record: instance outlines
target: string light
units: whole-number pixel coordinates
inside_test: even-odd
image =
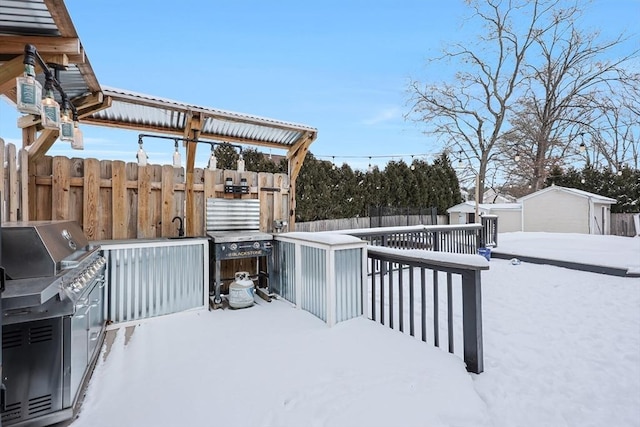
[[[60,127],[60,107],[57,101],[55,101],[53,92],[54,86],[52,73],[48,71],[46,75],[45,89],[41,104],[41,118],[42,126],[45,128],[58,130]]]
[[[245,163],[242,152],[240,152],[239,157],[237,163],[237,171],[240,172],[244,172],[245,170]]]
[[[148,157],[146,153],[143,148],[143,143],[142,136],[139,136],[138,140],[139,148],[137,152],[136,157],[138,162],[138,166],[147,166],[147,163]]]
[[[215,155],[215,145],[213,144],[211,144],[211,153],[208,164],[208,169],[211,170],[216,170],[217,168],[217,159]]]
[[[179,152],[179,144],[177,138],[175,141],[175,150],[173,154],[173,167],[176,168],[180,168],[181,166],[181,156]]]

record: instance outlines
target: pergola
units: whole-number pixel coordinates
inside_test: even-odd
[[[186,215],[190,216],[194,208],[193,198],[194,170],[197,143],[199,139],[286,150],[289,166],[291,210],[289,220],[292,227],[295,222],[295,182],[310,145],[317,138],[317,129],[309,126],[189,104],[124,90],[101,86],[98,82],[63,0],[31,0],[27,1],[5,1],[0,8],[0,93],[16,104],[16,77],[22,76],[25,44],[34,45],[48,66],[56,70],[58,80],[77,111],[81,123],[175,136],[186,139]],[[29,147],[28,153],[30,164],[47,153],[58,137],[58,131],[43,128],[37,115],[27,115],[19,119],[18,125],[22,130],[23,147]],[[44,82],[44,73],[37,67],[37,80]]]

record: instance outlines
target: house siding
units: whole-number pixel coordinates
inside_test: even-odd
[[[521,220],[521,209],[513,210],[492,210],[491,213],[498,216],[498,230],[500,233],[507,232],[511,232],[522,231]]]
[[[594,203],[593,222],[594,227],[591,234],[599,234],[610,235],[610,205],[601,203]]]
[[[565,192],[557,191],[550,191],[522,201],[523,209],[523,231],[536,232],[589,233],[589,202],[588,198],[582,197]]]

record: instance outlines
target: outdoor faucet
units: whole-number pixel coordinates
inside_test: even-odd
[[[177,219],[179,220],[178,237],[183,237],[184,235],[183,221],[181,217],[179,216],[175,216],[172,220],[172,224]]]

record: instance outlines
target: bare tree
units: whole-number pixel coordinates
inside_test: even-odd
[[[529,173],[533,191],[543,187],[548,172],[556,166],[562,166],[575,160],[580,140],[576,137],[586,133],[591,134],[599,150],[610,163],[617,162],[618,141],[610,140],[611,133],[603,132],[602,126],[616,130],[620,124],[616,115],[621,111],[622,93],[636,90],[640,81],[640,74],[629,72],[626,68],[639,51],[634,51],[617,59],[607,59],[607,54],[626,40],[621,36],[609,41],[599,42],[598,32],[586,33],[577,29],[575,19],[580,13],[575,7],[557,12],[555,25],[546,33],[537,34],[526,63],[522,69],[525,74],[522,83],[526,90],[515,108],[515,116],[511,119],[512,128],[505,138],[507,152],[519,151],[521,157],[525,158],[527,169],[521,164],[517,167],[524,173]]]
[[[626,166],[638,170],[640,151],[640,130],[637,126],[640,122],[640,97],[637,93],[630,97],[628,90],[621,94],[612,94],[604,96],[599,100],[596,110],[599,114],[594,123],[589,127],[587,143],[583,143],[581,152],[586,162],[591,163],[617,172]]]
[[[460,65],[461,70],[455,76],[455,83],[422,83],[414,79],[409,86],[411,108],[407,116],[427,125],[425,132],[439,137],[452,153],[458,152],[471,162],[479,183],[478,198],[483,201],[485,180],[488,168],[495,155],[494,149],[508,123],[507,116],[523,76],[522,71],[527,53],[537,38],[551,30],[557,23],[560,0],[467,0],[473,11],[472,20],[477,20],[483,24],[484,30],[475,41],[454,44],[444,50],[442,55],[431,62],[437,64],[453,61]],[[572,14],[572,8],[566,14]]]

